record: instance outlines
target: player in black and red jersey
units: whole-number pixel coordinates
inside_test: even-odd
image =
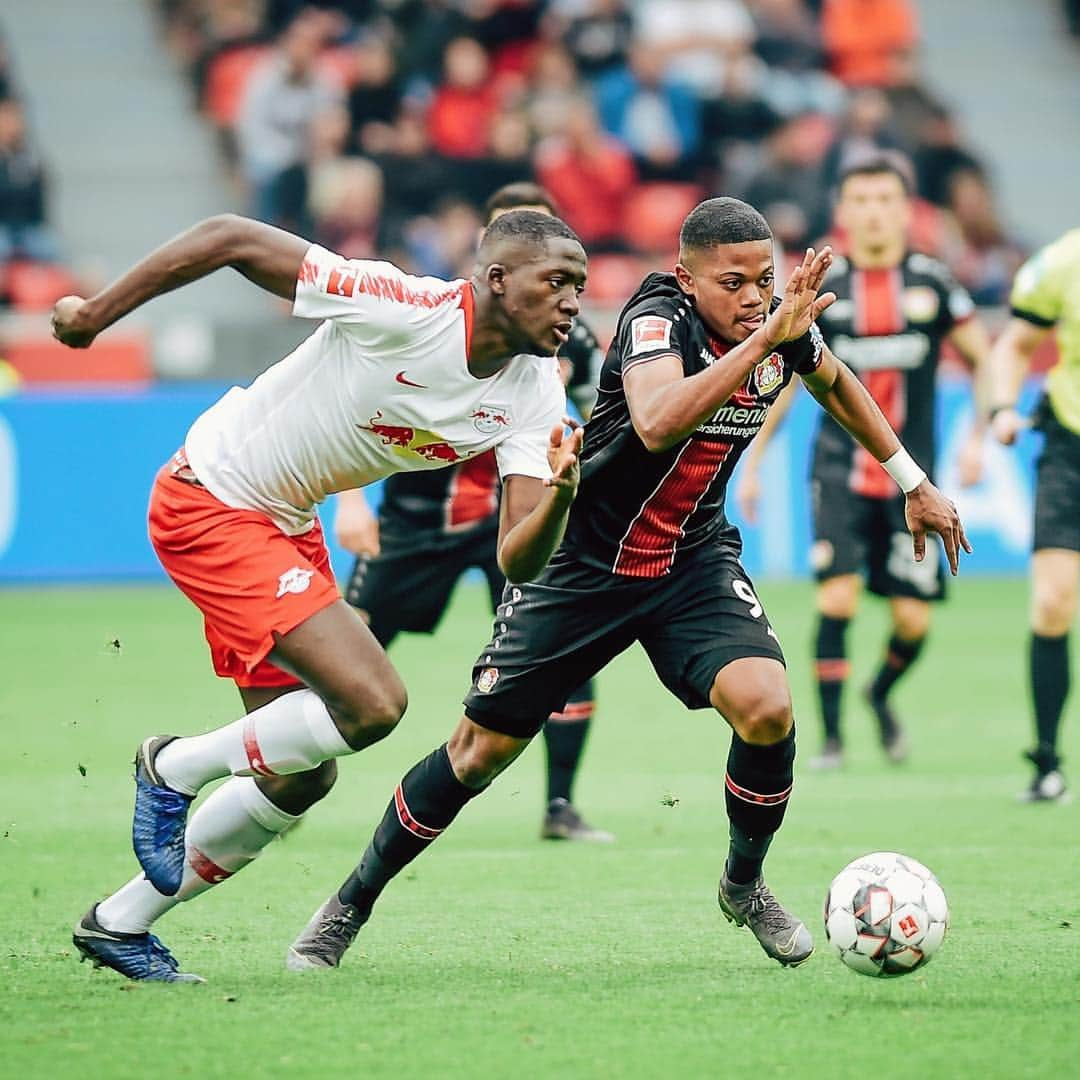
[[[499,481],[494,454],[484,454],[448,469],[396,474],[386,479],[377,521],[360,489],[340,495],[335,530],[340,544],[357,556],[345,593],[346,600],[365,616],[377,641],[386,649],[400,632],[433,633],[461,576],[474,567],[485,575],[493,610],[500,602],[505,581],[496,559],[499,524]],[[540,835],[545,839],[610,842],[614,835],[589,825],[572,801],[572,792],[594,711],[593,681],[589,678],[573,691],[564,708],[553,714],[543,728],[547,760],[547,802]],[[603,353],[591,329],[578,319],[558,352],[568,396],[586,419],[595,400],[595,388]],[[485,203],[486,225],[510,210],[531,210],[555,216],[556,209],[545,190],[533,182],[519,182],[499,188]]]
[[[947,339],[978,372],[989,354],[989,340],[967,293],[938,260],[908,250],[907,239],[911,217],[910,184],[906,158],[887,153],[854,160],[840,175],[837,220],[847,236],[849,257],[836,259],[828,283],[839,299],[821,317],[819,326],[828,346],[854,370],[907,448],[932,477],[936,465],[935,392],[942,345]],[[842,766],[841,696],[849,671],[845,634],[857,609],[864,570],[869,591],[889,599],[893,624],[882,662],[864,694],[877,719],[880,739],[889,760],[899,763],[907,756],[907,740],[888,699],[891,689],[919,657],[931,622],[931,603],[944,598],[945,575],[935,547],[919,562],[912,557],[902,499],[869,453],[858,445],[834,418],[823,415],[815,443],[811,473],[814,541],[810,559],[818,581],[815,669],[824,734],[823,752],[811,763],[822,769]],[[740,506],[752,516],[758,486],[756,471],[764,449],[792,396],[782,399],[743,465],[738,491]],[[960,482],[966,485],[979,480],[985,408],[979,406],[971,435],[962,448],[959,464]]]
[[[808,253],[787,284],[782,301],[774,299],[772,238],[764,218],[748,204],[724,197],[703,202],[684,221],[675,273],[649,275],[622,311],[601,375],[597,406],[587,426],[581,461],[582,484],[560,548],[539,579],[511,587],[497,613],[494,636],[477,661],[464,715],[450,740],[404,776],[356,871],[319,910],[288,952],[289,968],[336,967],[386,883],[446,829],[458,812],[520,754],[574,687],[639,640],[665,686],[689,708],[714,708],[733,728],[725,780],[731,844],[718,889],[721,910],[736,925],[749,925],[767,954],[789,967],[807,960],[814,946],[805,925],[781,906],[761,877],[764,855],[783,817],[791,790],[795,743],[791,704],[781,648],[739,559],[741,539],[724,514],[725,491],[732,469],[786,383],[798,372],[825,408],[851,431],[907,492],[907,511],[917,553],[924,550],[926,530],[941,534],[953,570],[966,540],[954,509],[907,454],[865,388],[826,348],[812,323],[835,297],[819,294],[832,252]]]

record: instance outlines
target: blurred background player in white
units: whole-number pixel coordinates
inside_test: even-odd
[[[75,927],[74,942],[83,955],[135,979],[191,981],[148,927],[171,907],[232,876],[330,790],[336,776],[335,758],[356,752],[390,734],[406,708],[406,689],[381,647],[336,589],[315,507],[328,496],[404,470],[440,468],[494,450],[504,485],[498,550],[501,569],[512,582],[537,575],[561,537],[576,488],[580,429],[564,436],[565,395],[554,355],[570,334],[586,272],[586,255],[570,227],[548,214],[505,214],[484,233],[471,281],[410,277],[387,262],[351,261],[272,226],[228,215],[206,220],[153,252],[109,287],[90,299],[66,296],[54,307],[53,333],[65,345],[85,349],[103,329],[154,297],[228,266],[293,304],[294,315],[321,321],[314,333],[245,389],[234,387],[193,423],[182,448],[157,474],[150,505],[150,537],[166,571],[202,612],[216,673],[236,681],[248,715],[198,737],[148,737],[137,750],[133,842],[143,873],[87,913]],[[187,810],[204,784],[232,775],[199,809],[187,827]]]
[[[499,514],[498,472],[493,454],[485,454],[446,470],[395,474],[384,481],[377,519],[361,489],[340,494],[334,532],[340,544],[357,556],[344,598],[365,617],[376,639],[386,650],[399,632],[433,633],[448,607],[455,586],[466,571],[478,568],[485,575],[494,611],[502,597],[505,579],[498,565],[496,546]],[[543,728],[546,753],[546,808],[540,834],[543,839],[606,842],[614,841],[612,833],[590,826],[571,799],[594,710],[594,682],[590,679],[574,690],[561,713],[553,713]],[[558,351],[566,391],[586,421],[596,397],[595,384],[604,355],[591,329],[578,317],[566,343]],[[549,195],[540,185],[526,181],[508,184],[494,192],[485,203],[485,225],[511,210],[529,210],[551,215],[558,213]]]
[[[819,318],[820,331],[832,350],[854,370],[901,439],[931,478],[936,473],[935,390],[942,345],[947,339],[975,370],[979,393],[983,395],[989,340],[970,297],[940,262],[908,249],[913,177],[907,160],[895,151],[853,158],[840,172],[836,216],[848,257],[835,259],[827,284],[839,299]],[[865,572],[868,590],[889,600],[893,627],[879,669],[863,693],[877,720],[880,741],[890,762],[899,763],[908,755],[907,739],[888,698],[893,688],[918,659],[931,623],[931,603],[945,598],[945,573],[936,547],[919,563],[913,558],[904,515],[904,501],[873,460],[831,416],[822,416],[815,444],[811,475],[814,541],[810,559],[818,581],[815,671],[824,735],[823,751],[811,763],[823,769],[842,765],[841,698],[850,669],[846,639],[849,622],[856,614]],[[760,490],[758,471],[762,453],[792,399],[792,385],[750,449],[736,493],[743,512],[754,521]],[[965,485],[979,480],[985,408],[978,408],[976,424],[961,453],[960,476]]]
[[[1032,256],[1016,275],[1010,301],[1012,317],[993,348],[992,434],[1001,442],[1010,446],[1031,422],[1017,412],[1017,401],[1024,375],[1038,346],[1056,329],[1059,359],[1046,377],[1045,392],[1035,413],[1034,426],[1046,436],[1037,469],[1032,565],[1031,634],[1029,650],[1030,693],[1034,710],[1036,746],[1025,754],[1035,768],[1034,778],[1021,797],[1024,801],[1062,801],[1069,796],[1058,752],[1059,731],[1070,684],[1069,633],[1076,613],[1080,567],[1080,229],[1073,229]]]

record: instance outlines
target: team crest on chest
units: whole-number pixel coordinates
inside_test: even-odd
[[[784,373],[783,361],[778,353],[773,353],[764,359],[755,367],[753,375],[753,382],[759,396],[765,396],[775,390],[782,384]]]
[[[476,429],[481,434],[493,434],[511,427],[511,418],[509,412],[506,408],[488,405],[481,403],[470,415]]]
[[[936,291],[928,286],[911,286],[903,290],[902,299],[902,308],[904,316],[908,321],[917,323],[930,322],[937,317],[940,306],[940,300]]]

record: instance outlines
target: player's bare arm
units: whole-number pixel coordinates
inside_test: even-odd
[[[989,365],[990,385],[989,398],[992,435],[1003,445],[1013,445],[1019,434],[1028,426],[1028,422],[1017,410],[1016,406],[1022,383],[1037,348],[1051,331],[1052,327],[1038,325],[1013,316],[995,342],[990,354]]]
[[[948,339],[972,372],[972,388],[975,406],[974,418],[970,433],[959,450],[958,467],[960,483],[965,487],[978,483],[982,477],[983,457],[983,445],[991,399],[989,354],[991,346],[989,335],[983,322],[977,317],[971,317],[956,325],[948,335]]]
[[[375,557],[379,554],[380,548],[378,520],[368,504],[365,494],[360,488],[340,492],[337,496],[337,509],[334,524],[335,538],[344,549],[357,556]]]
[[[849,368],[825,346],[820,364],[815,372],[803,376],[805,384],[822,407],[847,430],[851,436],[880,462],[885,463],[899,453],[907,456],[898,437],[865,387]],[[937,489],[922,472],[922,478],[910,488],[901,483],[906,495],[905,518],[912,534],[915,559],[920,562],[925,554],[925,537],[927,532],[937,533],[942,539],[952,574],[958,573],[959,552],[961,548],[969,553],[972,549],[966,537],[954,504]]]
[[[264,223],[226,213],[206,219],[155,250],[111,285],[91,298],[68,296],[57,301],[51,320],[54,337],[72,348],[87,348],[99,333],[149,300],[204,277],[223,267],[231,267],[259,286],[282,298],[293,299],[298,275],[310,242]]]
[[[798,381],[792,381],[784,389],[771,407],[763,424],[745,452],[740,462],[735,497],[741,513],[748,523],[756,525],[760,490],[759,468],[768,444],[790,410],[798,390]]]
[[[520,475],[510,475],[505,479],[501,510],[498,549],[499,566],[512,584],[528,581],[539,575],[562,539],[570,507],[576,494],[580,476],[579,459],[583,435],[581,426],[568,418],[563,421],[570,431],[566,434],[562,426],[552,429],[548,451],[552,475],[546,480]]]
[[[767,314],[768,300],[763,298],[755,315],[748,316],[747,322],[757,319],[756,329],[724,355],[724,363],[685,377],[681,360],[676,354],[663,355],[648,364],[638,364],[627,373],[624,390],[636,432],[651,452],[662,452],[686,438],[719,409],[743,383],[754,367],[781,344],[805,335],[813,321],[836,299],[832,293],[817,296],[833,257],[830,247],[818,252],[808,248],[801,265],[794,270],[786,286],[782,302],[773,313]],[[771,282],[767,292],[771,298]]]

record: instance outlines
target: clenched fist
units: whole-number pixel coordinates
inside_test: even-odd
[[[53,336],[63,344],[73,348],[87,348],[96,337],[98,330],[90,321],[89,304],[84,298],[72,294],[61,298],[54,306],[51,322]]]

